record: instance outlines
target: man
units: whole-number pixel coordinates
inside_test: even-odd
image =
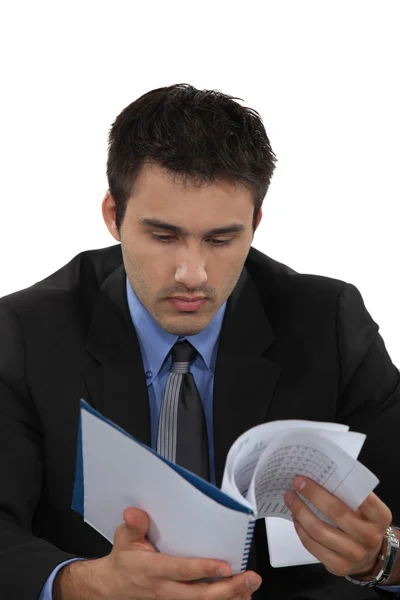
[[[400,523],[400,514],[395,482],[400,466],[396,440],[400,422],[400,376],[357,289],[348,283],[320,276],[299,274],[250,247],[262,215],[261,207],[276,161],[259,115],[221,93],[177,85],[150,91],[122,111],[111,128],[107,173],[109,185],[102,207],[105,223],[118,244],[106,249],[84,252],[44,281],[0,300],[0,597],[22,600],[147,599],[223,600],[245,598],[332,599],[398,597],[391,584],[400,583],[400,556],[396,551],[396,529],[387,531],[391,523]],[[145,537],[150,522],[146,512],[127,506],[112,546],[71,509],[75,467],[80,397],[143,442],[164,453],[164,439],[174,439],[177,462],[188,460],[192,468],[220,486],[227,450],[240,433],[261,422],[287,418],[339,421],[368,436],[359,459],[379,477],[381,484],[355,512],[309,480],[297,477],[285,497],[301,540],[322,564],[282,569],[270,568],[263,519],[257,523],[247,571],[231,577],[230,566],[211,557],[182,559],[157,553]],[[295,491],[314,503],[337,527],[332,527],[313,515]],[[183,383],[175,397],[168,382],[180,363]],[[164,416],[175,400],[178,428]],[[374,587],[353,584],[370,581]],[[219,577],[212,583],[198,580]],[[396,559],[390,566],[385,555]]]

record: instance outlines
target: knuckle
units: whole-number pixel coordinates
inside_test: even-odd
[[[246,583],[246,579],[240,579],[236,584],[235,588],[234,589],[234,593],[239,596],[244,596],[248,595],[250,591]]]
[[[353,512],[344,503],[337,498],[333,496],[329,496],[326,500],[323,512],[326,517],[340,526],[344,522],[348,521],[349,515]]]
[[[343,523],[343,521],[347,520],[349,515],[350,511],[345,505],[337,503],[332,503],[331,508],[331,513],[333,517],[333,520],[339,525]]]
[[[368,510],[373,509],[376,504],[377,497],[374,493],[370,493],[364,500],[361,504],[359,508],[360,509],[362,514],[365,510]]]
[[[300,524],[299,520],[297,518],[293,518],[293,524],[297,532],[301,531],[303,529]]]
[[[216,568],[217,568],[215,563],[211,561],[204,561],[203,566],[203,568],[205,576],[210,577],[215,577],[216,575]]]
[[[320,544],[324,546],[329,547],[332,541],[333,534],[332,534],[331,530],[327,528],[324,524],[318,524],[318,529],[316,535],[319,537],[312,538]]]
[[[303,544],[304,544],[308,541],[310,536],[305,531],[299,524],[297,521],[294,521],[294,523],[295,529],[299,537]]]
[[[348,549],[347,555],[349,560],[353,563],[360,563],[365,560],[367,553],[365,549],[359,546],[351,545]]]
[[[392,522],[393,516],[391,511],[386,505],[385,507],[385,512],[383,520],[384,520],[385,526],[385,530]]]
[[[179,565],[178,570],[178,577],[184,581],[188,581],[192,579],[194,579],[193,574],[194,569],[191,563],[183,563]]]
[[[375,530],[365,531],[365,536],[364,541],[365,545],[369,548],[375,549],[376,548],[381,547],[381,546],[383,542],[383,533]]]
[[[244,595],[244,593],[249,592],[248,588],[245,587],[244,579],[238,579],[233,578],[232,580],[228,582],[228,585],[226,589],[226,598],[232,599],[239,598]]]
[[[319,519],[318,520],[313,520],[313,522],[309,525],[308,530],[308,535],[315,540],[316,540],[320,539],[321,535],[321,523]]]

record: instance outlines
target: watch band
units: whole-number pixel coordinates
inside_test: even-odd
[[[382,549],[378,557],[376,565],[371,575],[367,577],[358,576],[346,576],[347,580],[357,585],[372,587],[384,584],[389,578],[396,562],[397,553],[399,548],[399,542],[391,526],[389,526],[386,531],[383,541]]]

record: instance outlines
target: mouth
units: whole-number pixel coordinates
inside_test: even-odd
[[[178,310],[182,312],[193,312],[197,311],[207,302],[207,298],[203,297],[197,297],[191,298],[182,296],[176,297],[168,298],[169,302]]]

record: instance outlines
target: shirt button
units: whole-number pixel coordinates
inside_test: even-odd
[[[145,375],[147,379],[150,379],[153,375],[152,371],[148,370],[149,371],[146,371]]]

